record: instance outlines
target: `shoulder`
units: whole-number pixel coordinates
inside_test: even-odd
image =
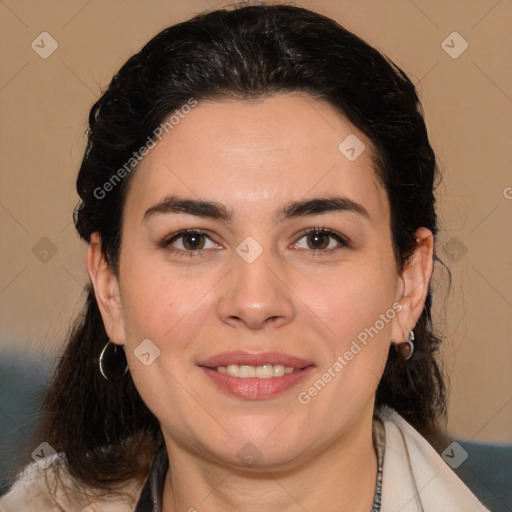
[[[385,431],[385,451],[383,468],[382,501],[382,511],[399,510],[405,512],[449,510],[456,512],[484,512],[488,511],[438,454],[425,438],[394,410],[387,407],[377,410],[377,415],[382,421]]]
[[[141,485],[134,482],[128,482],[115,493],[106,493],[100,494],[96,489],[85,489],[72,479],[67,472],[62,457],[57,455],[48,459],[44,465],[35,462],[28,464],[18,476],[9,492],[0,498],[0,512],[25,512],[29,510],[44,512],[131,512],[136,503],[141,490]]]
[[[44,475],[43,471],[35,463],[27,465],[19,476],[8,493],[0,498],[0,508],[1,512],[18,512],[29,510],[37,510],[43,512],[51,512],[59,510],[56,503],[51,499],[49,493],[44,484]]]

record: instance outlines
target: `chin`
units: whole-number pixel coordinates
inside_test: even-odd
[[[229,424],[229,431],[237,433],[232,437],[226,434],[214,444],[215,438],[211,436],[204,440],[204,447],[219,463],[234,467],[238,470],[243,469],[254,471],[284,470],[297,465],[306,454],[307,449],[304,445],[305,439],[296,431],[291,430],[289,425],[280,432],[276,428],[278,422],[274,421],[255,427],[254,419],[246,430],[240,424],[236,430],[232,430],[234,424]],[[272,428],[267,427],[272,422]]]

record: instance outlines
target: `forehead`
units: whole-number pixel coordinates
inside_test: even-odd
[[[365,204],[371,216],[387,215],[387,196],[376,175],[373,165],[373,148],[368,138],[327,103],[300,94],[284,94],[263,99],[244,101],[201,101],[166,134],[140,163],[132,179],[126,201],[146,209],[169,194],[212,200],[229,205],[230,210],[236,212],[237,207],[255,207],[259,213],[268,208],[275,209],[276,203],[334,193],[342,194]]]

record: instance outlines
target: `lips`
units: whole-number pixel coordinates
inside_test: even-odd
[[[290,389],[297,386],[315,369],[315,365],[310,361],[281,353],[271,352],[259,354],[251,354],[247,352],[229,352],[216,355],[197,364],[208,378],[222,391],[232,396],[253,400],[269,399]],[[220,367],[227,367],[231,365],[258,367],[269,365],[280,365],[294,369],[292,373],[285,373],[281,376],[268,378],[251,377],[247,378],[240,378],[216,371]]]
[[[310,366],[314,366],[314,362],[277,352],[271,352],[256,354],[240,351],[228,352],[219,354],[198,363],[198,366],[208,368],[214,369],[220,366],[237,365],[254,366],[256,367],[266,365],[282,365],[286,367],[292,367],[299,370]]]

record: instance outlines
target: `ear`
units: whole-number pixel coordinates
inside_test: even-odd
[[[432,233],[429,229],[422,227],[417,230],[415,234],[417,244],[415,250],[398,279],[398,283],[396,301],[403,307],[392,321],[391,338],[392,342],[397,343],[401,343],[408,340],[409,329],[413,329],[422,313],[430,282],[433,270],[434,242],[434,238]]]
[[[99,233],[96,232],[91,235],[91,239],[88,250],[86,262],[87,270],[93,285],[97,302],[100,310],[107,334],[112,342],[121,345],[125,343],[125,334],[120,291],[118,280],[116,274],[106,261],[102,249],[102,242]]]

